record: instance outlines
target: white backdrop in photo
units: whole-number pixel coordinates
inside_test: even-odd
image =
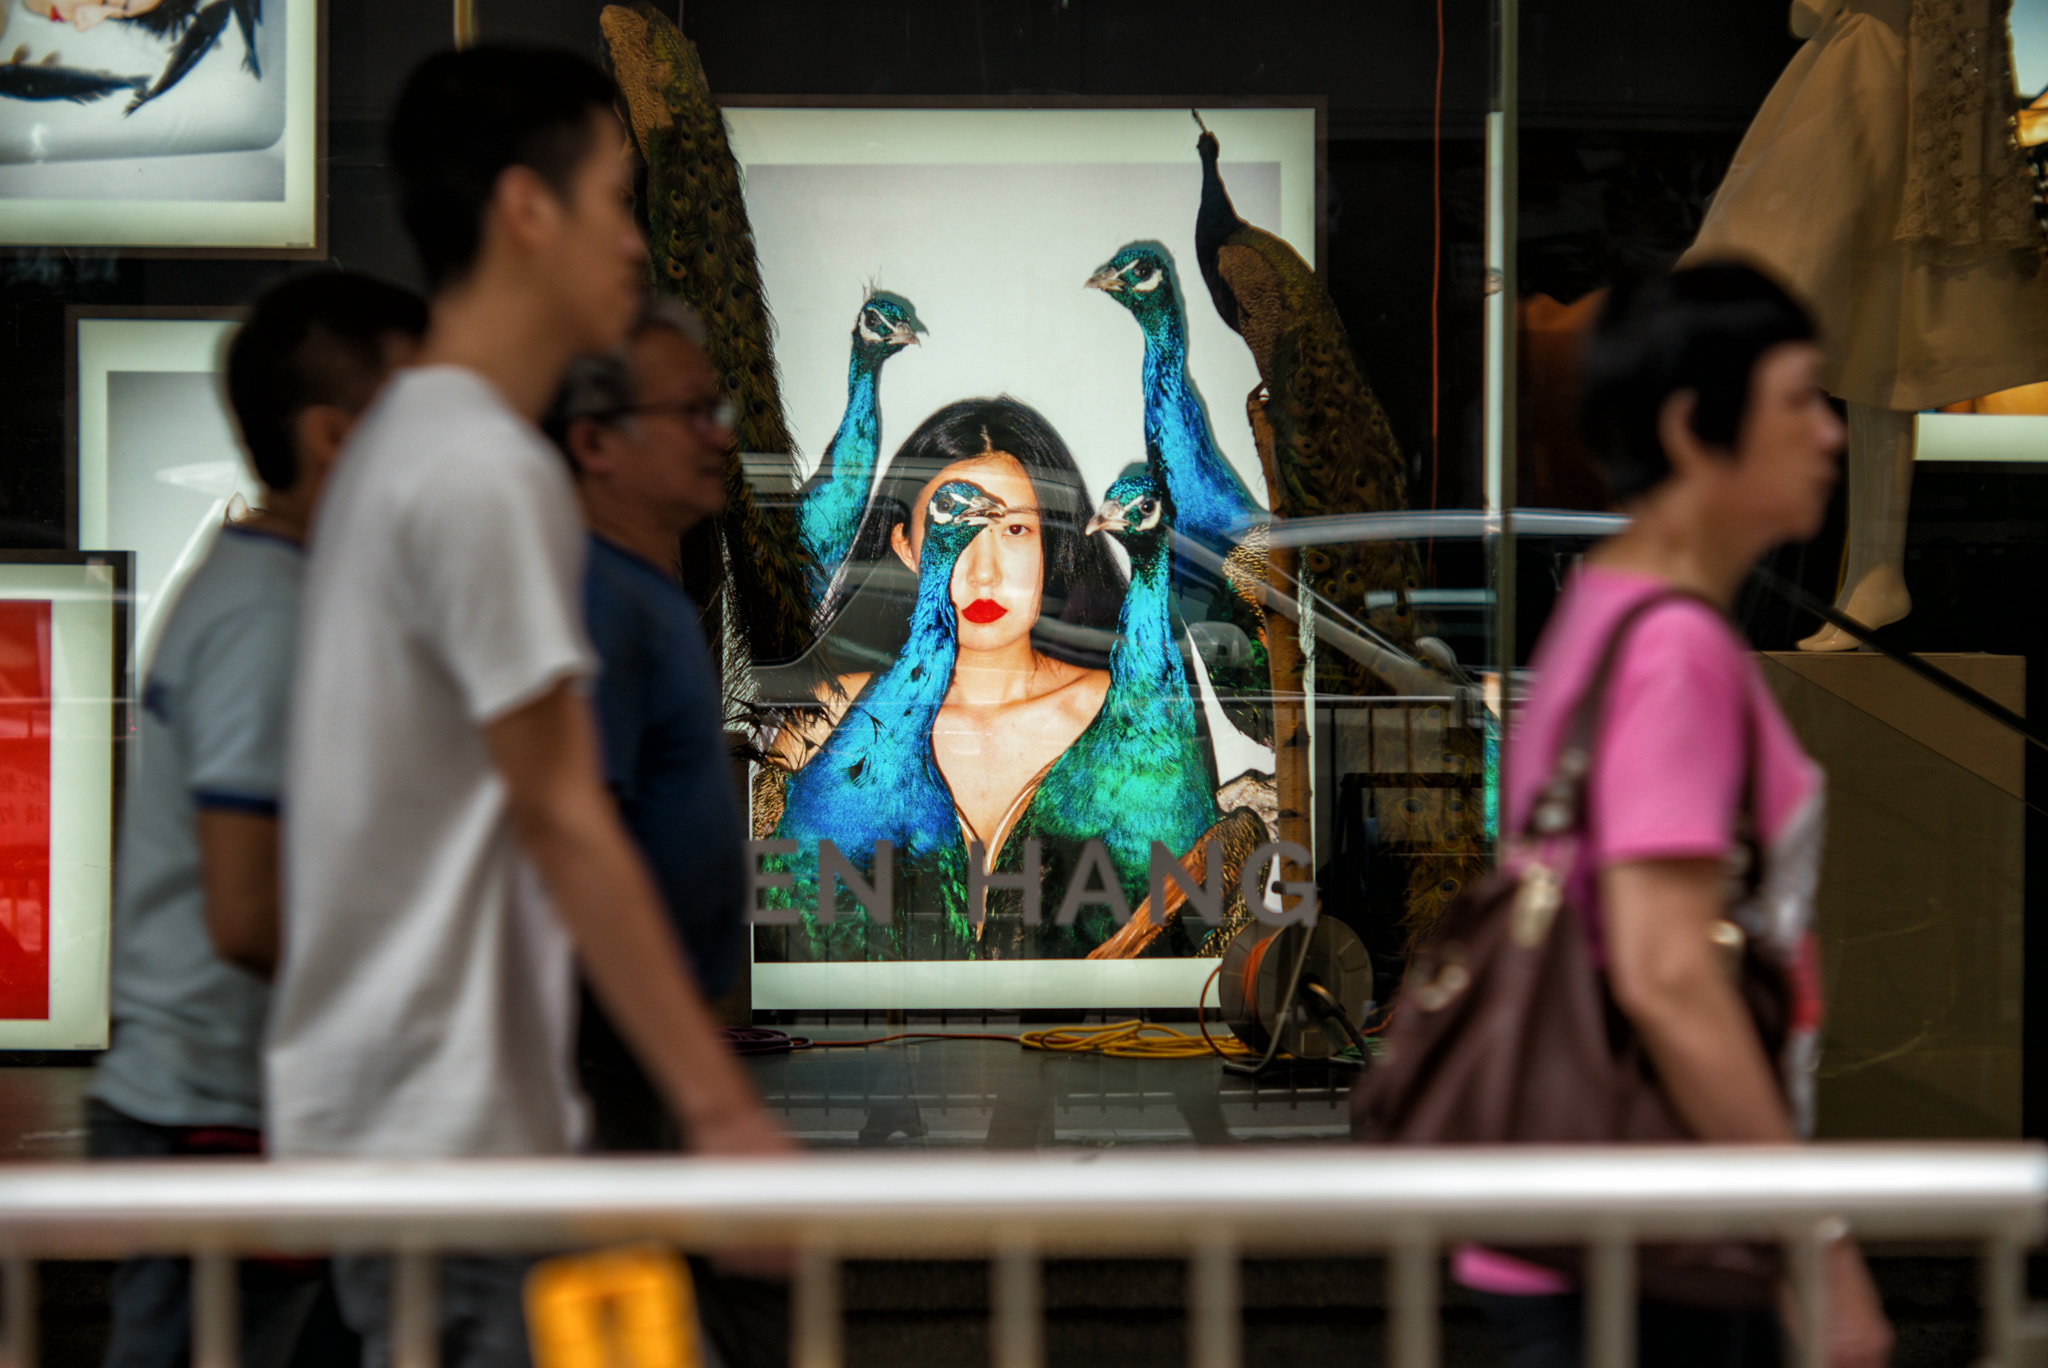
[[[1223,451],[1258,499],[1265,487],[1244,415],[1244,399],[1258,378],[1247,347],[1219,318],[1200,279],[1193,238],[1202,177],[1194,146],[1198,130],[1186,110],[1048,111],[885,111],[734,108],[727,111],[776,334],[785,410],[806,472],[827,446],[844,410],[850,337],[856,314],[871,285],[908,297],[930,331],[923,344],[891,358],[880,380],[883,462],[926,415],[959,398],[1006,393],[1041,410],[1070,446],[1094,498],[1130,463],[1143,461],[1142,337],[1136,321],[1106,295],[1083,287],[1084,280],[1129,241],[1160,241],[1175,258],[1189,322],[1189,363]],[[1303,109],[1203,112],[1226,150],[1221,170],[1241,217],[1284,236],[1313,261],[1314,117]]]

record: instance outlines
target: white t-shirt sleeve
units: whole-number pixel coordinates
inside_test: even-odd
[[[471,720],[482,726],[535,700],[563,679],[594,673],[596,663],[582,625],[581,586],[585,549],[584,532],[564,475],[558,478],[529,451],[513,459],[453,462],[430,494],[407,508],[404,542],[414,627],[450,669]]]
[[[274,816],[281,791],[286,722],[291,685],[296,615],[282,604],[265,604],[216,623],[193,646],[170,718],[185,756],[187,788],[200,809],[244,811]]]

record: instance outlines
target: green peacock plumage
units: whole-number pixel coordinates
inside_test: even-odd
[[[700,591],[715,584],[728,640],[742,644],[750,662],[726,661],[729,683],[748,663],[793,660],[810,644],[805,555],[793,508],[797,468],[780,396],[771,316],[765,299],[737,166],[697,52],[674,22],[644,2],[606,7],[599,18],[607,62],[620,91],[645,173],[644,207],[653,288],[693,306],[708,327],[710,358],[735,409],[736,448],[726,470],[727,507],[712,531],[692,536],[683,549],[687,582]],[[743,451],[754,465],[752,485],[739,457]],[[771,495],[757,499],[756,485]]]

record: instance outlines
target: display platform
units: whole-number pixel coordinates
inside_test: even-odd
[[[2024,743],[2018,735],[1880,654],[1766,653],[1763,672],[1806,749],[1828,771],[1828,828],[1817,910],[1827,1011],[1819,1072],[1819,1138],[2018,1138],[2021,1129],[2024,851]],[[2025,708],[2025,660],[2011,655],[1933,654],[1927,661],[2017,713]]]

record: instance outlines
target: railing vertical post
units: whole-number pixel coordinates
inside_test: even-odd
[[[798,1257],[793,1298],[792,1368],[840,1368],[843,1351],[841,1297],[841,1266],[835,1253],[827,1247],[815,1246],[804,1249]]]
[[[1634,1247],[1627,1237],[1609,1234],[1596,1239],[1589,1248],[1586,1338],[1590,1368],[1636,1368],[1636,1272]]]
[[[1226,1233],[1205,1237],[1194,1249],[1189,1268],[1187,1313],[1191,1368],[1239,1368],[1241,1360],[1240,1261],[1236,1242]]]
[[[192,1334],[191,1352],[193,1368],[236,1368],[239,1362],[236,1263],[230,1254],[217,1250],[196,1250],[191,1262]]]
[[[393,1260],[391,1295],[392,1368],[438,1368],[439,1324],[437,1262],[434,1253],[418,1250],[401,1251]]]
[[[0,1302],[4,1302],[4,1327],[0,1327],[0,1368],[35,1368],[37,1356],[36,1289],[36,1268],[34,1262],[26,1257],[10,1256],[0,1267],[0,1276],[4,1276],[4,1289],[0,1289]]]
[[[2025,1271],[2022,1248],[2011,1236],[2001,1236],[1985,1243],[1982,1259],[1982,1298],[1983,1308],[1982,1355],[1977,1368],[2018,1368],[2019,1333],[2025,1294]]]
[[[1040,1264],[1037,1249],[1027,1241],[1006,1242],[998,1251],[991,1267],[992,1295],[992,1368],[1041,1368],[1044,1358]]]
[[[1423,1232],[1404,1237],[1391,1250],[1389,1262],[1390,1312],[1390,1362],[1393,1368],[1437,1368],[1439,1362],[1438,1285],[1437,1250],[1434,1241]]]
[[[1829,1245],[1845,1232],[1844,1224],[1837,1218],[1817,1224],[1792,1241],[1790,1249],[1791,1282],[1796,1308],[1795,1336],[1798,1368],[1828,1368],[1828,1333],[1829,1321],[1827,1259]]]

